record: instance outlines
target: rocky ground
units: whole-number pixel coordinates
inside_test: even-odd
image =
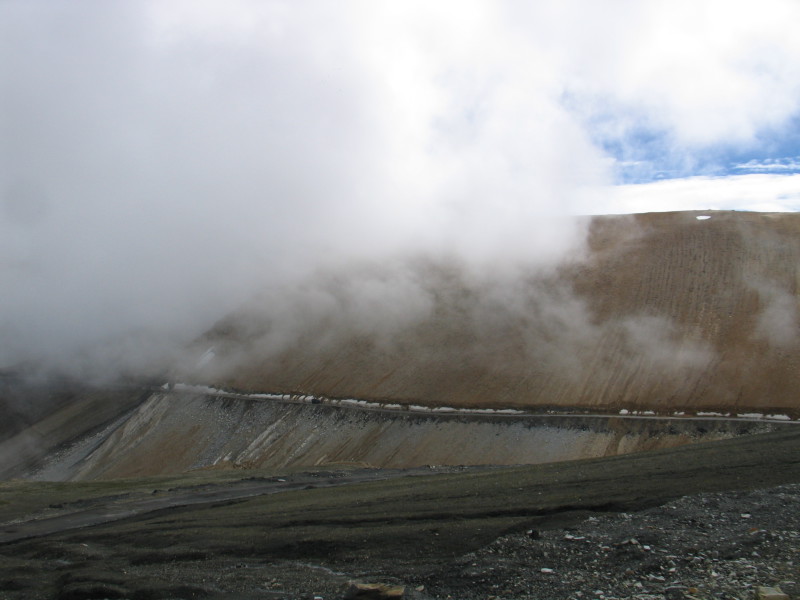
[[[545,598],[667,600],[699,598],[730,599],[754,598],[757,586],[778,586],[792,598],[800,598],[800,485],[789,485],[763,490],[695,495],[639,512],[591,516],[573,527],[557,530],[521,533],[504,536],[478,551],[461,556],[446,568],[421,580],[432,597],[474,599],[541,599]]]
[[[574,526],[543,531],[533,530],[501,536],[489,545],[428,568],[425,564],[410,565],[405,557],[400,568],[385,564],[375,569],[364,563],[335,568],[299,561],[215,563],[212,570],[201,559],[163,566],[163,574],[185,581],[185,597],[202,597],[209,592],[207,584],[244,598],[346,598],[353,582],[382,583],[392,587],[403,586],[405,598],[430,599],[499,600],[503,599],[638,600],[752,599],[759,586],[778,587],[791,598],[800,598],[800,484],[755,491],[708,494],[685,497],[662,506],[634,513],[614,513],[588,517]],[[186,566],[193,564],[188,579]]]
[[[78,558],[99,558],[97,546],[85,543],[61,549],[61,556],[51,568],[60,572],[58,592],[53,595],[33,593],[24,582],[31,568],[20,564],[19,573],[2,584],[1,598],[214,598],[335,599],[347,597],[354,581],[404,587],[403,597],[413,599],[503,599],[638,600],[755,599],[758,586],[780,587],[790,598],[800,598],[800,484],[746,492],[732,492],[694,495],[638,512],[591,515],[567,528],[525,531],[502,536],[476,551],[428,565],[409,556],[399,557],[396,564],[366,562],[325,566],[325,561],[235,559],[216,556],[202,548],[169,554],[144,553],[134,558],[124,570],[115,571],[112,560],[102,578],[71,567]],[[150,591],[127,592],[125,580],[151,581]]]
[[[503,469],[431,468],[428,474],[398,473],[391,478],[337,485],[359,472],[290,473],[269,481],[260,474],[243,471],[239,480],[170,480],[140,480],[78,484],[8,483],[0,487],[0,512],[11,535],[0,547],[0,599],[29,600],[248,598],[326,600],[345,599],[353,582],[401,587],[405,598],[419,600],[442,599],[602,599],[671,600],[752,599],[758,586],[779,586],[791,599],[800,597],[800,431],[761,435],[613,458]],[[41,515],[61,519],[75,509],[107,518],[89,527],[67,522],[63,529],[37,530]],[[189,506],[192,490],[209,494],[258,484],[268,486],[264,494],[239,498],[219,496]],[[148,503],[163,494],[174,500],[159,508]],[[122,507],[145,507],[145,512],[117,514]],[[17,538],[30,522],[33,538]]]
[[[216,580],[253,597],[296,598],[344,598],[355,580],[404,587],[404,597],[422,599],[500,600],[505,599],[636,600],[753,599],[759,586],[778,587],[791,598],[800,598],[800,484],[763,490],[691,496],[640,512],[590,516],[573,526],[545,531],[532,530],[503,536],[478,551],[465,554],[429,570],[418,564],[411,573],[386,565],[374,571],[364,564],[348,573],[319,565],[290,561],[259,565],[241,563],[227,568]],[[240,585],[248,578],[238,576],[243,570],[261,572],[261,580],[254,588]]]

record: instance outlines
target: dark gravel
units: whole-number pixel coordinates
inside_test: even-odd
[[[17,560],[17,571],[0,585],[1,598],[134,598],[207,598],[342,599],[352,582],[377,582],[405,586],[408,599],[519,600],[534,599],[729,600],[754,598],[756,586],[778,586],[792,598],[800,598],[800,484],[761,490],[693,495],[641,512],[591,515],[569,527],[507,534],[479,549],[448,560],[414,561],[413,548],[393,564],[355,561],[348,565],[334,565],[321,561],[232,558],[197,549],[172,547],[157,551],[127,552],[127,564],[121,565],[112,552],[87,542],[38,547],[34,557]],[[50,577],[53,583],[49,587],[41,584]]]
[[[757,436],[622,457],[508,469],[429,469],[431,476],[399,477],[327,487],[288,485],[314,479],[335,480],[335,473],[287,475],[288,492],[165,508],[88,527],[69,528],[0,545],[0,600],[129,598],[133,600],[209,598],[341,599],[352,581],[405,586],[406,599],[605,599],[670,600],[753,599],[755,586],[779,586],[795,600],[800,599],[800,441],[795,433]],[[35,491],[50,503],[104,512],[127,500],[122,490],[143,482],[114,482],[105,500],[94,496],[88,505],[55,497],[84,488],[68,486],[21,485],[4,501],[15,507]],[[208,484],[157,490],[177,500],[207,490]],[[240,483],[220,482],[221,491],[253,484],[255,475],[244,472]]]
[[[800,484],[763,490],[695,495],[636,513],[625,513],[593,516],[567,529],[506,535],[476,552],[466,554],[423,580],[431,598],[496,599],[592,598],[652,600],[692,598],[717,599],[753,599],[756,586],[778,586],[793,598],[800,597]]]

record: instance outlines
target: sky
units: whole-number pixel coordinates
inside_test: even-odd
[[[447,1],[323,1],[85,0],[0,0],[0,368],[23,361],[81,356],[97,363],[122,357],[134,364],[160,359],[160,349],[186,341],[269,282],[287,284],[323,267],[414,252],[449,253],[486,265],[521,257],[536,262],[559,256],[581,235],[562,216],[676,210],[716,209],[797,211],[800,205],[800,4],[793,0],[765,0],[761,2],[581,0],[555,2]]]

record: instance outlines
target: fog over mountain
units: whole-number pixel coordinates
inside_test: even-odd
[[[571,216],[666,208],[657,173],[670,171],[692,188],[710,190],[681,208],[797,208],[796,173],[763,174],[758,192],[714,194],[728,177],[710,178],[719,162],[765,159],[765,146],[792,152],[791,124],[798,114],[800,47],[792,27],[800,10],[793,2],[769,1],[754,8],[715,3],[620,3],[613,8],[577,1],[550,6],[511,2],[378,3],[188,2],[6,2],[0,8],[0,369],[26,365],[99,380],[125,373],[161,373],[216,322],[248,303],[261,302],[288,345],[323,315],[392,343],[392,337],[435,310],[435,293],[419,265],[457,265],[469,288],[488,290],[475,318],[478,330],[492,330],[496,314],[520,313],[519,275],[550,278],[556,265],[585,257],[587,221]],[[596,331],[579,297],[567,287],[539,291],[539,321],[553,335],[585,336],[590,346]],[[768,282],[761,286],[772,307],[760,316],[759,331],[778,340],[786,336],[781,314],[788,301]],[[670,322],[659,322],[654,340],[669,338]],[[701,343],[691,350],[692,361],[709,355]],[[639,185],[624,185],[634,162]]]
[[[800,309],[797,298],[800,257],[800,220],[796,214],[711,211],[597,217],[586,220],[586,244],[554,266],[509,265],[491,270],[475,269],[464,262],[421,260],[376,265],[319,275],[294,289],[271,289],[222,320],[194,344],[195,352],[177,378],[242,390],[314,394],[444,406],[545,408],[568,407],[595,410],[643,410],[669,414],[698,411],[796,414]]]

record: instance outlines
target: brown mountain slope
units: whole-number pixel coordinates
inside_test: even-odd
[[[800,339],[798,335],[798,265],[800,261],[800,215],[726,212],[710,212],[711,219],[697,220],[698,213],[682,212],[592,218],[588,223],[586,248],[554,269],[500,265],[497,271],[471,269],[453,262],[415,260],[326,275],[298,290],[274,291],[219,323],[197,346],[199,354],[213,348],[198,365],[179,376],[244,390],[305,393],[455,406],[562,407],[601,410],[705,411],[779,413],[800,417]]]

